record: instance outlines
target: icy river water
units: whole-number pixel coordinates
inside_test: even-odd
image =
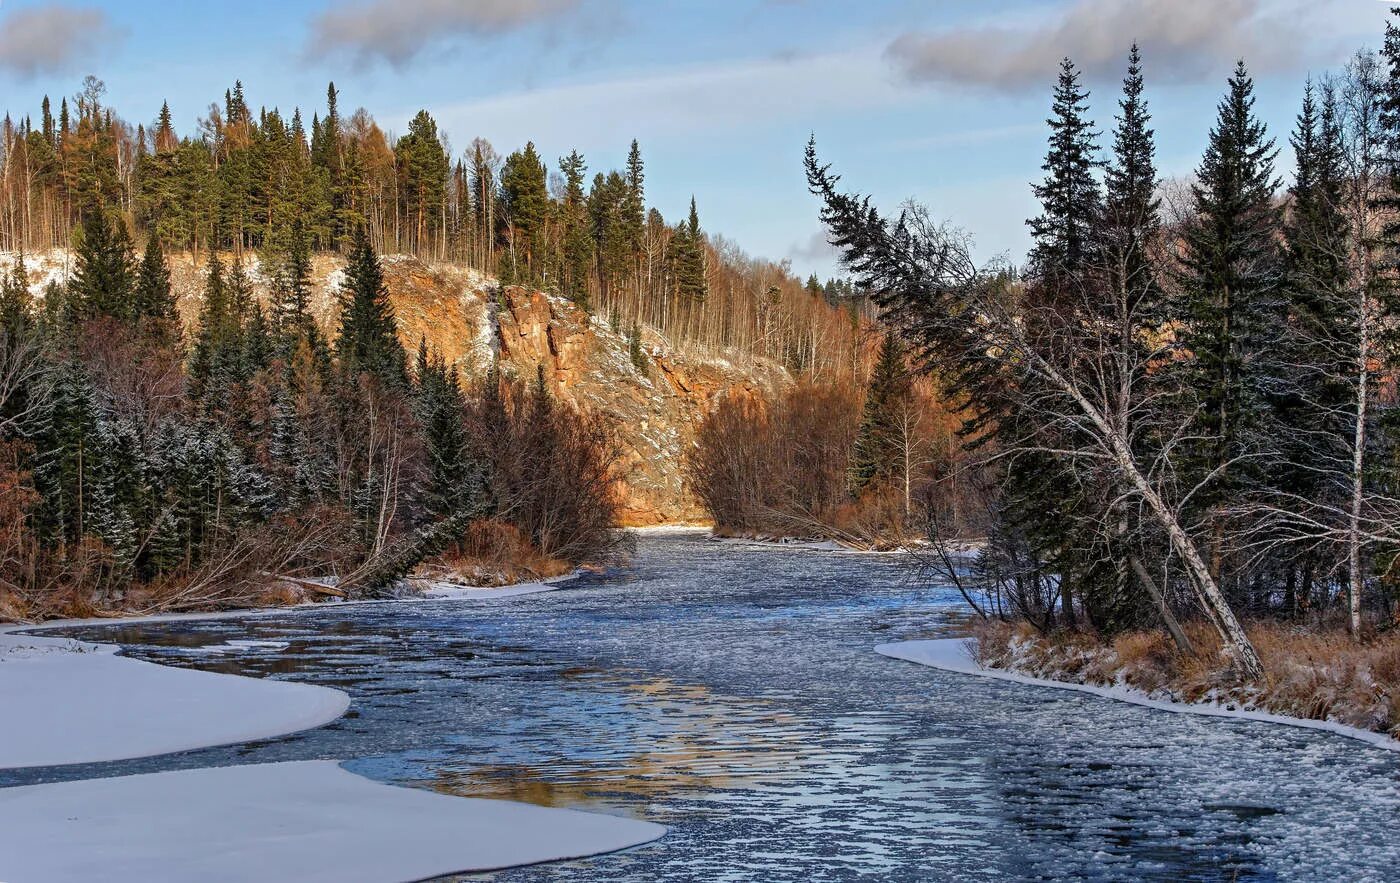
[[[630,852],[468,878],[500,880],[992,880],[1050,878],[1213,880],[1386,880],[1400,872],[1400,756],[1340,737],[1274,725],[1161,712],[1078,694],[942,672],[874,654],[877,643],[950,634],[961,608],[956,591],[914,580],[899,558],[719,544],[698,533],[642,534],[633,566],[543,594],[498,600],[333,607],[240,618],[81,629],[68,634],[123,644],[132,656],[170,664],[337,686],[354,696],[350,714],[326,728],[260,743],[112,764],[0,773],[0,785],[243,763],[335,757],[369,778],[461,795],[498,797],[644,818],[670,826],[668,837]]]

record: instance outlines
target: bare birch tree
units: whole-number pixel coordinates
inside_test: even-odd
[[[1143,381],[1152,375],[1141,363],[1151,352],[1101,318],[1092,292],[1084,291],[1070,315],[1040,316],[1029,311],[1011,275],[978,268],[971,259],[965,237],[932,221],[924,208],[910,205],[896,219],[885,219],[866,198],[838,191],[838,178],[816,160],[815,145],[809,145],[806,160],[810,188],[823,202],[823,219],[847,266],[874,294],[889,318],[920,348],[922,358],[967,402],[972,421],[1017,428],[1000,436],[1003,456],[1032,452],[1069,459],[1079,470],[1100,469],[1122,488],[1121,495],[1155,522],[1181,565],[1200,605],[1241,674],[1252,680],[1262,676],[1262,663],[1179,516],[1181,500],[1167,452],[1178,435],[1162,402],[1165,392]]]

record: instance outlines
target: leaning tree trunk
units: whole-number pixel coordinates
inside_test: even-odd
[[[418,564],[425,559],[437,554],[463,535],[472,522],[483,513],[479,508],[473,507],[449,516],[410,535],[391,545],[369,559],[356,571],[348,576],[339,588],[366,597],[383,597],[393,585],[406,576]]]
[[[1106,447],[1119,474],[1143,500],[1166,534],[1172,549],[1183,561],[1189,579],[1206,614],[1220,635],[1227,651],[1246,678],[1257,681],[1263,677],[1263,666],[1256,651],[1203,560],[1195,544],[1180,524],[1173,511],[1159,495],[1138,466],[1127,439],[1111,425],[1100,410],[1069,380],[1031,348],[1021,347],[1043,375],[1073,400],[1092,425],[1100,440]]]

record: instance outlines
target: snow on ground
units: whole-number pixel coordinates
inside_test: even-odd
[[[122,657],[115,646],[14,634],[0,634],[0,768],[46,766],[119,760],[268,738],[321,726],[340,717],[350,704],[348,694],[324,687],[174,668]]]
[[[660,825],[610,816],[501,801],[457,797],[376,783],[341,769],[334,761],[308,761],[191,770],[0,789],[0,880],[46,883],[53,881],[100,880],[112,882],[294,880],[304,882],[411,880],[610,852],[655,840],[666,832]]]
[[[962,638],[952,638],[880,644],[873,649],[879,654],[951,672],[974,675],[1036,686],[1070,690],[1166,711],[1261,721],[1329,732],[1362,741],[1387,750],[1400,751],[1400,742],[1382,734],[1328,721],[1304,719],[1215,704],[1177,702],[1150,697],[1142,692],[1123,685],[1100,686],[1039,678],[1001,669],[983,667],[975,660],[973,640]]]
[[[432,582],[422,593],[421,598],[413,598],[399,599],[404,601],[423,600],[479,600],[512,597],[556,590],[564,583],[577,577],[579,572],[575,571],[568,574],[535,582],[518,583],[497,587],[476,587],[448,582]]]

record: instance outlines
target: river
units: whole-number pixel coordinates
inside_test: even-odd
[[[671,827],[667,838],[626,853],[466,878],[500,880],[991,880],[1048,878],[1214,880],[1393,880],[1400,857],[1400,756],[1337,736],[1269,724],[1167,713],[1073,693],[942,672],[874,654],[875,643],[951,634],[963,610],[955,590],[914,579],[900,557],[722,544],[693,533],[642,533],[632,567],[582,579],[550,593],[488,601],[332,606],[249,617],[74,629],[67,635],[124,644],[129,655],[162,663],[336,686],[353,695],[352,712],[329,727],[264,742],[111,764],[0,772],[1,785],[244,763],[333,757],[370,778],[461,795],[504,798],[646,818]]]

